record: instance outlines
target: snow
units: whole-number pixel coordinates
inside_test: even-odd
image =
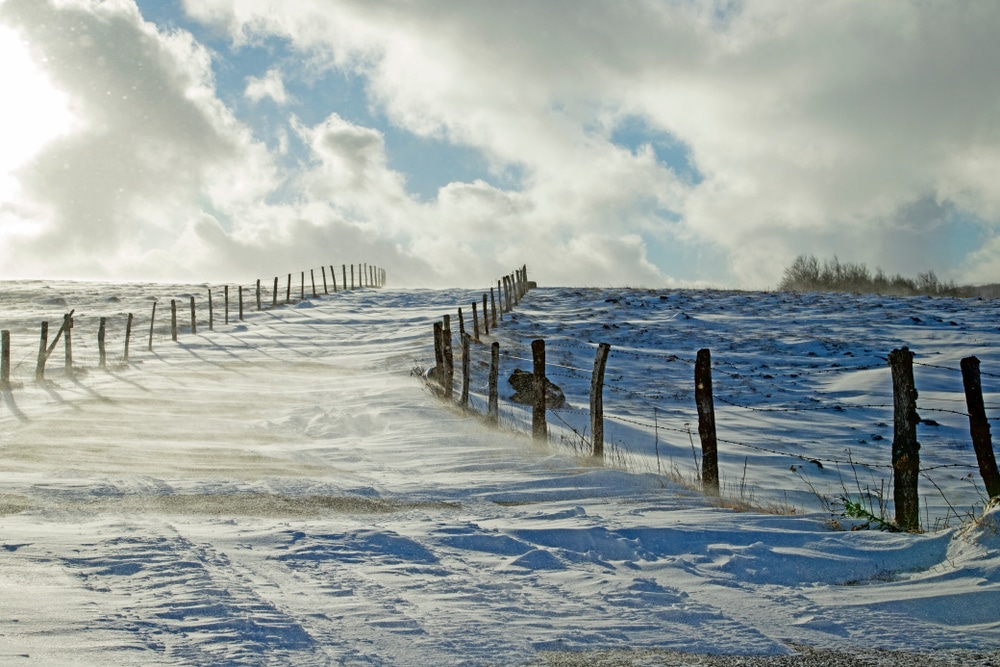
[[[470,290],[354,290],[258,313],[247,297],[245,321],[223,324],[221,293],[215,291],[215,331],[208,331],[205,286],[24,282],[5,283],[0,291],[0,324],[12,332],[14,388],[3,392],[0,427],[0,664],[103,665],[531,664],[550,650],[589,651],[651,647],[720,654],[781,655],[801,646],[905,650],[996,649],[1000,646],[1000,509],[986,511],[968,433],[958,362],[972,353],[981,358],[988,414],[996,414],[1000,312],[991,301],[694,291],[535,289],[488,339],[502,343],[502,379],[530,359],[530,340],[545,338],[550,378],[564,389],[571,408],[550,413],[550,442],[530,440],[530,411],[502,401],[500,431],[436,398],[418,377],[433,362],[432,323],[482,300]],[[847,529],[861,522],[838,515],[839,496],[890,500],[891,386],[884,356],[902,344],[914,350],[920,414],[938,425],[921,424],[921,501],[926,533],[906,534]],[[712,350],[724,503],[697,493],[692,361],[702,346]],[[589,372],[598,342],[611,343],[605,395],[608,456],[604,467],[579,454],[587,447]],[[78,372],[67,376],[58,345],[41,384],[34,380],[38,322],[48,319],[53,334],[68,309],[76,309],[73,344]],[[199,299],[198,334],[169,340],[169,299],[178,298],[179,321],[189,322],[188,294]],[[473,406],[483,412],[489,347],[473,344]],[[109,317],[109,368],[97,369],[96,332],[98,317]],[[136,313],[129,365],[119,363],[126,312]],[[152,353],[147,350],[152,299],[159,303]]]

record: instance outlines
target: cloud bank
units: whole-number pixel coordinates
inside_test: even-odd
[[[369,261],[387,267],[400,284],[481,284],[524,262],[544,284],[677,285],[695,281],[754,287],[773,285],[796,253],[834,254],[909,274],[929,269],[959,281],[1000,281],[1000,125],[1000,83],[992,69],[1000,54],[1000,5],[931,3],[641,2],[468,2],[187,0],[186,19],[228,38],[210,49],[188,30],[146,22],[132,1],[6,0],[0,6],[0,36],[12,34],[51,85],[55,98],[17,99],[22,116],[39,107],[62,109],[47,144],[0,167],[0,223],[6,273],[210,280],[272,274],[333,261]],[[482,157],[487,172],[442,184],[435,197],[417,197],[392,158],[394,132],[467,149]],[[338,76],[362,82],[368,112],[385,124],[359,122],[334,105],[319,111],[291,89]],[[290,55],[243,78],[232,100],[218,85],[223,62],[277,43]],[[264,136],[252,115],[267,115],[274,133]],[[4,140],[20,133],[5,123]]]

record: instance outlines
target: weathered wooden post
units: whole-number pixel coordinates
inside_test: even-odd
[[[462,334],[462,385],[460,403],[462,407],[468,407],[469,401],[470,367],[470,346],[471,336],[468,334]]]
[[[41,326],[39,351],[36,366],[36,380],[40,381],[44,379],[44,372],[45,364],[47,360],[48,330],[49,325],[47,321],[42,321]]]
[[[509,313],[512,309],[511,293],[510,286],[510,281],[508,276],[503,276],[503,283],[504,299],[505,305],[504,310]]]
[[[351,268],[351,290],[355,290],[355,267],[352,263]]]
[[[347,275],[347,269],[346,264],[342,264],[342,270],[343,284],[344,290],[348,290]],[[353,266],[352,268],[352,276],[353,274]],[[353,284],[353,279],[352,282]]]
[[[212,290],[209,287],[208,292],[208,298],[209,320],[209,330],[214,332],[214,311]]]
[[[197,333],[195,299],[193,294],[190,298],[191,325],[191,332],[193,335]]]
[[[600,343],[596,352],[590,390],[590,408],[592,443],[592,455],[603,460],[604,444],[603,386],[606,366],[610,345],[606,343]]]
[[[919,475],[919,446],[916,428],[919,421],[916,405],[918,394],[914,385],[913,368],[913,353],[906,347],[891,351],[888,358],[892,376],[894,405],[894,432],[892,446],[892,463],[894,474],[894,501],[897,525],[905,531],[919,531],[919,519],[918,479]]]
[[[99,321],[98,343],[99,357],[99,369],[106,369],[106,317],[101,317]]]
[[[65,368],[67,372],[72,371],[73,364],[72,343],[72,339],[73,317],[71,313],[64,316],[64,333],[65,355]]]
[[[241,284],[238,288],[238,315],[239,321],[244,321],[244,309],[243,288]]]
[[[543,339],[537,339],[532,342],[533,378],[533,389],[532,434],[535,439],[547,440],[546,410],[545,355],[545,344]]]
[[[291,280],[293,274],[289,273],[287,278],[286,295],[285,304],[289,304],[291,300],[290,298],[291,290]]]
[[[711,367],[711,357],[709,349],[700,349],[697,354],[695,369],[695,397],[699,420],[699,431],[702,447],[702,469],[701,474],[704,493],[715,495],[719,495],[719,484],[717,440]]]
[[[1000,496],[1000,478],[993,448],[989,422],[985,412],[980,373],[980,360],[974,356],[961,359],[961,368],[970,424],[970,431],[980,470],[988,496],[992,499]]]
[[[464,317],[463,313],[462,308],[458,308],[459,332],[459,336],[465,335],[466,331],[465,328]]]
[[[489,422],[494,425],[497,425],[499,420],[498,398],[499,358],[500,347],[499,342],[494,341],[491,346],[491,361],[488,384],[489,388],[487,417]]]
[[[304,271],[302,271],[300,277],[300,301],[305,301],[304,280]]]
[[[124,343],[124,348],[123,361],[128,364],[129,357],[130,340],[134,318],[132,313],[128,313],[127,319],[125,340]]]
[[[483,322],[484,328],[484,335],[489,336],[489,324],[488,305],[488,301],[487,294],[483,292],[482,301]]]
[[[476,302],[472,302],[473,324],[473,336],[476,342],[480,342],[479,329],[479,324],[478,307]]]
[[[279,280],[277,276],[273,280],[272,299],[272,308],[276,308],[278,305],[278,294]]]
[[[326,270],[325,266],[321,266],[323,284],[324,294],[327,295],[329,294],[326,274]]]
[[[501,287],[501,281],[497,280],[497,296],[500,300],[499,321],[503,321],[503,295]],[[493,323],[495,328],[497,325],[498,310],[496,306],[496,300],[493,296],[493,289],[491,285],[491,293],[493,316]]]
[[[315,278],[314,269],[310,269],[310,273],[312,290],[312,298],[315,299],[318,297]]]
[[[330,265],[330,273],[334,294],[338,291],[335,271],[333,265]]]
[[[445,367],[443,343],[443,327],[441,322],[435,322],[433,327],[434,331],[434,341],[435,359],[436,365],[434,374],[439,386],[443,389],[444,383]]]
[[[224,320],[225,324],[229,324],[229,312],[230,306],[229,287],[227,284],[224,288]]]
[[[171,303],[171,332],[172,340],[176,342],[178,338],[177,331],[177,315],[176,300],[172,298]]]
[[[0,388],[5,389],[10,388],[10,365],[11,345],[10,330],[3,330],[0,334]]]
[[[153,349],[153,340],[154,330],[155,318],[157,303],[158,302],[154,301],[151,315],[149,336],[148,349],[151,352]]]
[[[453,394],[454,372],[454,365],[452,345],[452,336],[450,326],[450,315],[444,315],[442,329],[442,338],[445,367],[444,380],[444,394],[445,398],[452,398]]]
[[[258,277],[256,280],[256,306],[257,311],[262,311],[262,296],[261,281]]]

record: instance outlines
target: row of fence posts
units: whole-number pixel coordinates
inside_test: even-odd
[[[913,354],[907,347],[891,351],[888,357],[893,385],[894,430],[891,465],[894,473],[893,487],[896,526],[907,531],[919,531],[918,479],[920,472],[919,447],[915,430],[919,420],[916,404],[918,394],[914,384]],[[980,377],[980,361],[975,357],[966,357],[960,362],[970,425],[970,432],[981,476],[990,499],[1000,497],[1000,478],[992,444],[989,422],[985,410]],[[702,456],[701,477],[704,493],[719,495],[718,439],[716,429],[710,349],[700,349],[695,364],[695,401],[698,417]],[[603,385],[610,344],[600,343],[596,351],[590,387],[591,456],[604,461],[604,439]],[[532,340],[532,437],[547,440],[545,340]],[[436,367],[445,369],[438,377],[442,379],[445,398],[452,397],[451,342],[449,319],[446,315],[443,321],[434,324]],[[496,425],[498,417],[499,343],[493,342],[488,387],[487,421]],[[463,364],[461,406],[468,406],[469,376],[469,337],[463,335]]]
[[[49,343],[49,321],[41,322],[40,341],[35,374],[36,380],[44,380],[46,364],[60,339],[64,341],[66,371],[73,369],[72,332],[74,326],[74,310],[63,316],[63,322],[54,339]],[[367,264],[349,265],[343,264],[341,290],[358,288],[370,287],[377,288],[384,287],[387,280],[386,269]],[[2,345],[0,349],[0,389],[11,388],[10,373],[11,339],[10,330],[3,330],[0,334]],[[99,321],[98,340],[99,368],[104,369],[107,364],[106,337],[107,317],[101,317]],[[330,282],[328,282],[326,267],[321,267],[323,292],[328,295],[331,284],[334,294],[339,290],[334,265],[329,265]],[[128,312],[124,345],[123,362],[128,363],[134,316]],[[178,305],[176,299],[171,299],[171,340],[178,341]],[[153,301],[147,350],[152,351],[156,318],[157,302]],[[195,296],[190,296],[190,325],[192,334],[197,334],[197,317]],[[229,285],[224,286],[224,318],[227,325],[230,321],[230,300]],[[208,288],[209,329],[214,331],[214,315],[213,292]],[[240,321],[244,321],[244,287],[238,286],[238,316]],[[261,279],[256,281],[256,310],[263,311]],[[279,277],[274,277],[271,307],[278,307],[278,297]],[[314,269],[309,269],[313,299],[319,296]],[[285,295],[285,304],[291,303],[292,274],[288,273]],[[305,271],[300,278],[300,298],[305,301]],[[348,282],[348,267],[350,267],[350,282]]]

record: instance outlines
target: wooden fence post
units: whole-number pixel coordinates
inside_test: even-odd
[[[290,303],[291,285],[291,278],[293,274],[289,273],[287,278],[286,295],[286,299],[285,301],[286,305]]]
[[[99,357],[99,369],[106,369],[106,317],[101,317],[99,321],[98,343]]]
[[[491,362],[489,374],[489,383],[488,406],[487,417],[490,424],[497,425],[499,420],[498,398],[499,358],[500,347],[499,342],[494,341],[491,346]]]
[[[443,343],[443,327],[441,322],[435,322],[433,327],[434,331],[434,339],[435,361],[436,362],[435,373],[436,379],[440,387],[443,389],[444,383],[445,367]]]
[[[11,347],[10,330],[3,330],[0,334],[0,364],[0,388],[6,389],[10,388],[10,361]]]
[[[695,396],[699,420],[699,431],[702,447],[702,469],[701,474],[704,493],[715,495],[719,495],[719,484],[717,440],[712,381],[710,350],[706,348],[698,351],[696,360],[695,373]]]
[[[153,336],[154,332],[155,316],[156,312],[157,302],[154,301],[152,309],[150,324],[149,340],[148,345],[148,351],[152,352],[153,348]]]
[[[592,445],[592,455],[603,460],[604,444],[603,385],[604,381],[606,364],[610,348],[608,343],[600,343],[596,353],[590,391],[590,402]]]
[[[41,322],[40,344],[36,368],[36,380],[40,381],[44,379],[44,370],[48,355],[47,351],[48,339],[48,329],[49,325],[47,321]]]
[[[445,365],[444,382],[444,397],[450,399],[453,395],[454,369],[452,345],[452,338],[450,326],[450,319],[449,315],[445,315],[443,319],[442,332],[442,345],[444,356]]]
[[[497,296],[500,300],[499,317],[499,321],[503,321],[503,294],[501,288],[501,281],[497,280]],[[491,285],[491,293],[493,316],[493,324],[496,329],[497,326],[498,310],[496,306],[496,298],[493,298],[493,289]]]
[[[177,317],[176,300],[172,298],[171,303],[171,334],[173,342],[178,340],[177,332]]]
[[[355,290],[355,268],[353,264],[351,266],[351,290]]]
[[[314,269],[310,269],[310,273],[312,290],[312,298],[315,299],[318,297],[315,278]]]
[[[125,340],[124,343],[124,348],[123,361],[128,364],[129,357],[130,340],[134,318],[132,313],[129,313],[127,319]]]
[[[229,291],[229,287],[227,284],[224,288],[224,320],[225,324],[229,325],[229,312],[230,304]]]
[[[72,343],[72,336],[71,331],[73,327],[73,317],[71,313],[64,316],[64,333],[65,355],[65,368],[67,372],[72,371],[73,364]]]
[[[462,308],[458,308],[459,331],[459,335],[461,336],[465,335],[466,331],[465,328],[464,317]]]
[[[195,302],[195,298],[192,294],[190,297],[191,324],[191,331],[192,335],[197,334],[196,315]]]
[[[892,446],[892,463],[894,474],[894,500],[897,526],[906,531],[919,531],[919,519],[918,479],[919,475],[919,445],[916,435],[916,429],[919,418],[916,407],[918,395],[914,383],[912,362],[914,354],[906,347],[889,352],[888,360],[892,375],[894,406],[894,432]]]
[[[208,292],[208,298],[209,320],[209,330],[214,332],[214,311],[212,291],[209,287]]]
[[[238,315],[239,321],[244,321],[244,311],[243,288],[241,284],[238,288]]]
[[[300,275],[300,301],[305,301],[304,280],[304,271],[302,271]]]
[[[988,495],[991,499],[1000,496],[1000,478],[993,448],[989,422],[986,415],[982,393],[980,370],[980,360],[974,356],[961,359],[961,368],[970,424],[970,432],[976,454],[981,475]]]
[[[478,307],[476,302],[472,302],[473,324],[473,336],[476,342],[480,342],[479,329],[479,324]]]
[[[532,340],[533,380],[533,385],[532,434],[535,439],[547,440],[546,410],[545,355],[545,344],[543,339]]]
[[[262,299],[261,280],[257,278],[256,283],[256,301],[257,311],[262,311]]]
[[[333,265],[330,265],[330,274],[334,293],[338,292],[336,277],[334,267]]]
[[[469,401],[470,367],[470,346],[471,336],[468,334],[462,334],[462,385],[460,403],[462,407],[468,407]]]
[[[489,326],[488,303],[487,294],[483,292],[482,301],[483,322],[484,326],[484,335],[489,336]]]
[[[348,286],[347,279],[347,269],[346,264],[342,264],[343,289],[346,290],[348,289],[347,284]],[[353,266],[352,268],[352,276],[353,274]],[[352,282],[353,284],[353,279]]]
[[[278,294],[279,280],[277,276],[273,280],[272,299],[272,308],[277,308],[278,304]]]
[[[326,274],[326,270],[325,265],[321,267],[324,292],[325,296],[329,294]]]

